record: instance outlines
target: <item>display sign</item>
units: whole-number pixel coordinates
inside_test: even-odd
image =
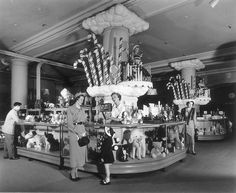
[[[100,107],[100,112],[110,112],[112,109],[112,104],[110,103],[103,103],[105,104],[101,104]]]

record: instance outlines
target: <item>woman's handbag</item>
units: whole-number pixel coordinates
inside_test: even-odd
[[[80,147],[88,145],[90,141],[88,137],[86,136],[82,136],[84,137],[81,137],[78,139],[78,143]]]

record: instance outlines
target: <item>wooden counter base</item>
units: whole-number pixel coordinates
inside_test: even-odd
[[[198,141],[206,141],[217,140],[221,140],[225,139],[225,135],[198,135]]]
[[[27,157],[31,159],[33,159],[43,161],[60,166],[62,166],[61,159],[60,161],[60,156],[58,151],[56,152],[51,152],[37,151],[32,149],[28,149],[24,147],[21,147],[17,146],[17,155]]]
[[[174,153],[170,153],[167,157],[154,159],[147,156],[147,157],[140,160],[134,159],[129,158],[129,162],[122,162],[116,161],[111,167],[111,174],[124,174],[137,173],[141,173],[153,171],[165,168],[179,161],[184,159],[186,156],[186,150],[178,150]],[[98,173],[98,171],[102,169],[102,165],[98,165],[94,163],[86,163],[83,170],[87,172]],[[64,161],[65,161],[64,166],[69,167],[70,167],[69,163],[69,159],[67,156]]]

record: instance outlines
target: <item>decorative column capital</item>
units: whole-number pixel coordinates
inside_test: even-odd
[[[98,14],[92,17],[88,18],[82,22],[82,26],[86,29],[90,30],[96,34],[102,34],[104,30],[105,29],[109,27],[122,26],[128,29],[129,30],[129,34],[131,35],[147,30],[149,27],[149,23],[145,21],[134,13],[129,10],[124,6],[120,4],[119,4],[115,6],[114,6],[109,9]]]
[[[199,70],[205,68],[205,65],[198,59],[194,59],[190,60],[181,61],[170,63],[170,66],[174,68],[179,71],[180,70],[182,70],[184,68],[195,68],[193,69]]]
[[[11,58],[11,62],[13,65],[16,64],[27,65],[29,62],[30,61],[22,58]]]

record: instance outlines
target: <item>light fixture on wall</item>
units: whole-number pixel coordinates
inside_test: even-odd
[[[212,8],[213,8],[218,4],[220,0],[211,0],[209,3]]]

